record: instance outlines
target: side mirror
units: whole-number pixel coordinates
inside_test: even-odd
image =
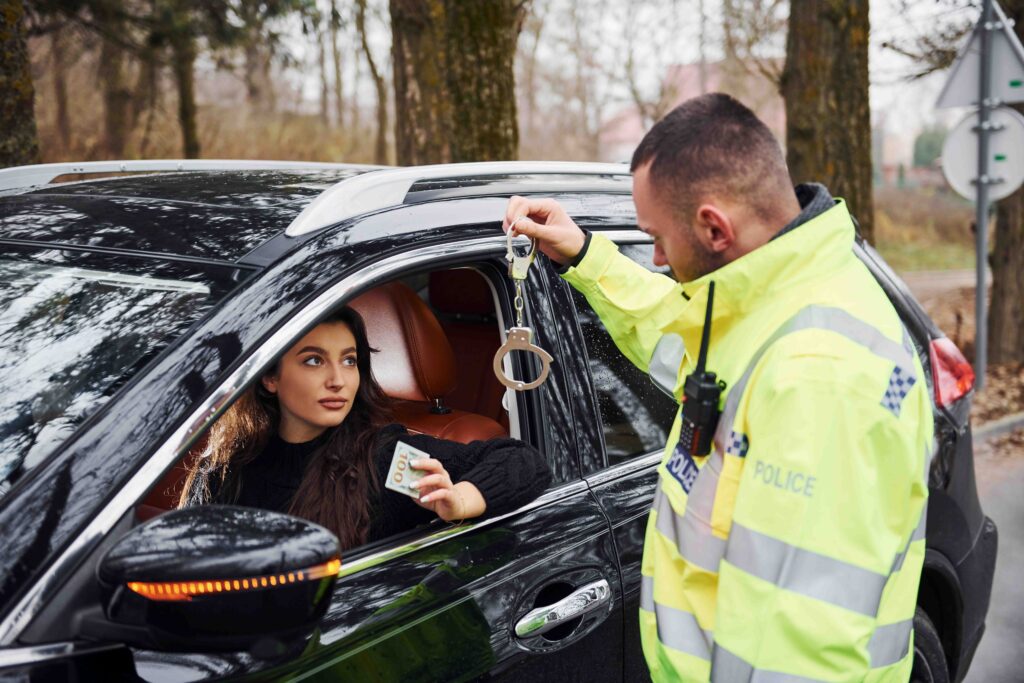
[[[212,505],[167,512],[130,531],[100,559],[97,574],[104,596],[104,614],[84,618],[81,631],[87,637],[116,640],[138,647],[157,650],[222,652],[246,650],[263,657],[275,657],[302,643],[314,630],[329,605],[331,590],[341,565],[338,539],[331,532],[313,523],[283,514],[243,507]]]

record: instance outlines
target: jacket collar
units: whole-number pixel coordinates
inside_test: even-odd
[[[683,293],[690,301],[678,330],[682,335],[687,349],[698,350],[707,300],[708,283],[712,280],[716,282],[712,329],[714,337],[726,332],[735,319],[752,310],[769,305],[787,289],[806,286],[841,267],[850,257],[855,237],[853,222],[845,203],[838,199],[834,206],[794,229],[778,235],[767,243],[701,278],[681,284]]]

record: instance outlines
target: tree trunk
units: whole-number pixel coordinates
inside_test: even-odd
[[[132,94],[126,72],[126,52],[111,40],[103,40],[100,51],[98,72],[104,102],[104,148],[108,158],[123,159],[130,128],[130,110],[132,103]],[[124,31],[123,22],[112,13],[103,13],[96,19],[116,35],[122,35]]]
[[[262,47],[250,38],[244,46],[243,51],[244,55],[243,78],[246,88],[246,100],[253,109],[262,109],[266,103],[262,77],[263,73],[262,66]]]
[[[451,103],[445,78],[447,63],[444,25],[445,17],[445,0],[390,0],[392,34],[393,75],[395,98],[397,164],[402,165],[414,165],[450,162],[452,157],[449,143],[452,120]],[[361,7],[366,0],[357,0]]]
[[[320,114],[321,122],[326,126],[330,126],[330,84],[327,66],[327,39],[325,27],[321,26],[321,22],[317,21],[316,29],[318,48],[318,63],[321,83],[320,96]]]
[[[446,70],[454,127],[450,142],[451,160],[458,162],[518,159],[518,130],[514,81],[514,64],[517,40],[525,17],[525,4],[520,0],[489,0],[485,2],[465,2],[461,0],[446,0]]]
[[[195,99],[194,66],[196,55],[196,48],[193,37],[184,31],[175,31],[171,38],[171,47],[174,75],[177,87],[179,124],[182,132],[184,158],[198,158],[200,154],[196,117],[197,108]]]
[[[458,0],[391,0],[398,160],[400,164],[413,164],[512,159],[518,156],[518,131],[513,67],[516,44],[525,15],[526,3],[521,0],[488,0],[484,2],[465,2]]]
[[[1024,189],[1018,189],[1015,193],[997,203],[996,213],[995,234],[989,258],[992,271],[991,303],[988,321],[989,336],[988,359],[990,363],[1024,362],[1024,251]],[[1004,0],[1001,4],[1011,21],[1015,21],[1014,29],[1018,37],[1024,40],[1024,0]],[[1018,111],[1024,113],[1024,105],[1015,105]]]
[[[532,38],[530,51],[525,55],[523,94],[526,106],[524,131],[525,129],[527,136],[533,137],[535,133],[536,100],[537,94],[536,77],[539,46],[544,27],[544,16],[535,12],[528,19],[528,25],[527,29]]]
[[[70,148],[71,140],[70,123],[68,109],[67,80],[66,82],[67,64],[66,46],[63,29],[55,29],[51,36],[51,51],[53,74],[53,92],[56,114],[55,126],[61,143],[61,154],[66,155]]]
[[[25,38],[23,0],[0,0],[0,167],[33,164],[39,161],[38,141],[34,110],[34,89]]]
[[[334,77],[334,89],[336,122],[339,128],[344,129],[345,123],[345,112],[343,90],[343,77],[341,65],[341,56],[338,38],[341,20],[339,12],[336,6],[336,0],[331,0],[330,7],[330,38]]]
[[[361,117],[360,103],[358,96],[359,87],[362,80],[362,61],[360,57],[361,49],[354,49],[353,54],[354,77],[351,90],[353,95],[350,99],[350,125],[354,135],[359,135],[362,124]]]
[[[873,242],[873,223],[871,133],[868,85],[869,0],[791,0],[785,64],[780,90],[786,103],[787,162],[794,182],[818,181],[827,185],[834,195],[845,198],[852,214],[859,220],[861,235]]]
[[[387,134],[389,126],[387,104],[387,89],[383,76],[377,67],[370,48],[365,24],[366,0],[357,0],[357,8],[356,23],[361,42],[363,52],[375,86],[377,103],[376,107],[377,129],[374,157],[374,163],[388,165]]]

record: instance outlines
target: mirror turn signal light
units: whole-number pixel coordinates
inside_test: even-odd
[[[325,563],[313,566],[305,569],[238,579],[200,580],[172,582],[128,582],[127,587],[134,592],[148,599],[156,601],[188,601],[198,595],[257,590],[336,576],[341,568],[341,558],[335,558]]]

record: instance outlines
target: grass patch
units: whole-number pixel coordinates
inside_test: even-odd
[[[877,243],[876,248],[890,266],[897,271],[934,270],[954,270],[971,269],[976,265],[973,246],[942,243],[916,242],[883,242]]]
[[[974,211],[972,204],[948,191],[932,188],[876,188],[874,196],[876,248],[893,268],[899,271],[969,269],[974,267],[974,238],[970,228]]]

